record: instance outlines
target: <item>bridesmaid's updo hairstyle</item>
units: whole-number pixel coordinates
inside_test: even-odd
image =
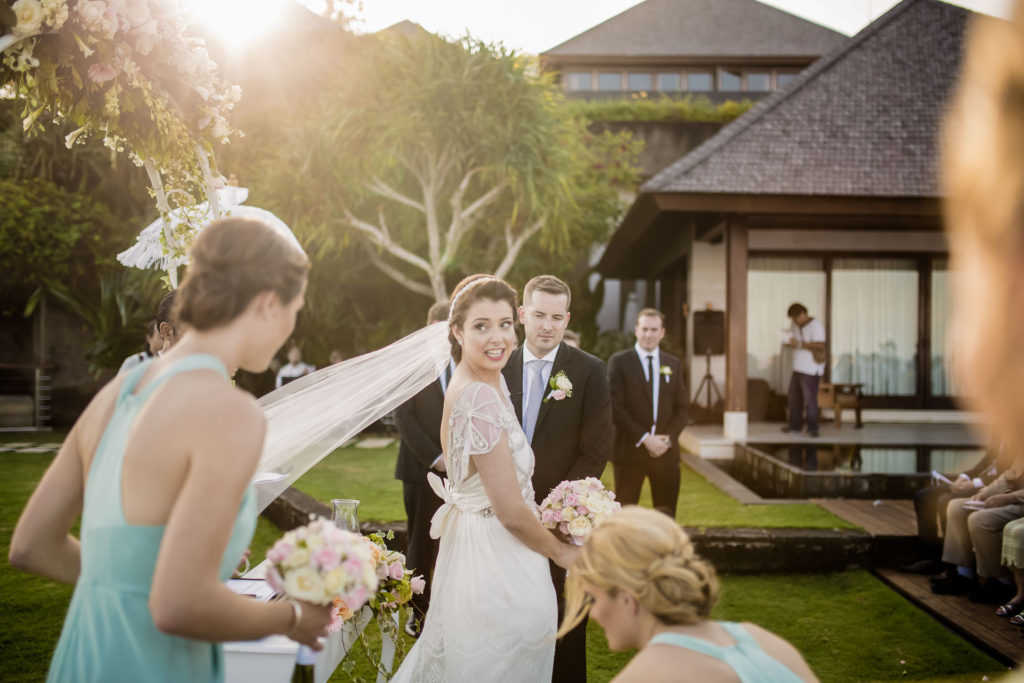
[[[299,248],[260,220],[227,217],[214,222],[200,233],[190,252],[190,266],[175,299],[175,322],[200,331],[214,329],[235,320],[258,294],[269,291],[276,293],[283,304],[289,303],[301,292],[309,267],[308,258]]]
[[[457,362],[461,362],[462,350],[454,333],[454,329],[463,327],[468,309],[478,300],[505,301],[511,306],[514,319],[518,308],[518,300],[516,292],[507,282],[493,276],[484,274],[476,274],[465,278],[455,287],[452,293],[448,319],[449,325],[449,337],[452,358]]]
[[[558,635],[563,636],[580,622],[590,606],[582,588],[585,582],[614,596],[621,590],[631,593],[641,605],[661,622],[668,625],[695,624],[708,617],[717,600],[719,584],[713,566],[696,555],[690,538],[672,518],[660,512],[636,506],[628,506],[613,514],[591,532],[569,572],[565,617]]]

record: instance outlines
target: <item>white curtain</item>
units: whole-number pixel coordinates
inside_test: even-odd
[[[950,474],[958,474],[972,467],[980,461],[985,455],[985,450],[945,449],[931,449],[930,454],[930,461],[931,469],[940,472]]]
[[[781,331],[791,325],[786,313],[789,306],[796,302],[803,304],[813,316],[824,322],[825,306],[826,278],[821,258],[753,257],[749,261],[748,284],[748,377],[766,380],[774,392],[786,395],[792,368],[791,353],[783,353]]]
[[[863,383],[863,393],[871,395],[916,395],[916,363],[918,312],[918,272],[914,261],[905,259],[835,259],[832,276],[832,321],[830,339],[833,381],[844,383]]]
[[[947,343],[952,312],[952,281],[955,275],[948,269],[948,259],[934,259],[931,280],[931,381],[930,392],[932,396],[959,396],[963,394],[952,370],[953,364],[953,357],[951,345]]]
[[[861,466],[859,471],[863,473],[894,474],[911,474],[917,472],[916,451],[912,449],[861,449]]]

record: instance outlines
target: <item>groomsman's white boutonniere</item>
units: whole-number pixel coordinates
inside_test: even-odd
[[[673,373],[671,368],[666,365],[662,365],[660,369],[660,373],[664,378],[667,385],[670,381],[671,377]]]
[[[558,402],[568,397],[572,397],[573,385],[563,370],[559,372],[550,378],[549,383],[551,390],[543,401],[545,403],[552,398]]]

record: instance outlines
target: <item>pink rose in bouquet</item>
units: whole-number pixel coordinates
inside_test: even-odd
[[[545,527],[554,530],[571,543],[580,545],[593,528],[601,524],[608,516],[621,509],[621,505],[615,501],[614,493],[607,490],[599,480],[591,476],[585,479],[570,481],[563,481],[553,489],[540,505],[541,522]]]
[[[423,577],[413,577],[413,571],[406,567],[406,557],[401,553],[387,548],[386,541],[394,538],[393,530],[386,533],[374,533],[362,538],[367,546],[375,563],[372,569],[380,579],[379,585],[373,594],[369,596],[367,601],[374,613],[378,615],[395,611],[410,601],[414,593],[420,593],[425,585]]]
[[[267,574],[268,582],[278,591],[290,597],[321,605],[330,604],[337,598],[341,599],[349,610],[357,610],[365,604],[371,591],[376,590],[378,583],[372,555],[360,535],[340,529],[332,521],[317,517],[307,525],[285,533],[266,554],[271,566]]]

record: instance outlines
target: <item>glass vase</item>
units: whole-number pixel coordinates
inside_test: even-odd
[[[353,499],[332,499],[332,519],[339,528],[345,529],[356,533],[360,533],[360,528],[357,511],[360,501]]]

